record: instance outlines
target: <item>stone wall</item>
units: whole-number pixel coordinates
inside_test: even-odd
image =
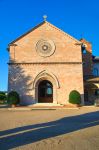
[[[55,103],[64,104],[68,103],[68,101],[69,93],[73,90],[78,90],[80,93],[82,97],[82,104],[83,102],[83,93],[84,95],[83,86],[83,77],[82,62],[82,58],[81,47],[80,42],[75,39],[57,28],[49,23],[45,22],[43,24],[34,30],[23,36],[10,45],[10,54],[9,75],[9,91],[14,90],[18,91],[20,93],[21,99],[21,103],[24,104],[28,104],[38,102],[37,97],[38,94],[37,87],[33,87],[35,80],[40,74],[40,73],[44,71],[45,73],[41,75],[41,79],[46,79],[51,81],[53,85],[53,92],[54,90],[53,97],[53,102]],[[52,40],[54,42],[55,46],[55,52],[49,57],[43,57],[38,54],[36,47],[37,42],[42,39],[48,40]],[[59,87],[56,85],[59,84]]]
[[[84,54],[82,54],[83,64],[83,68],[84,76],[91,76],[92,74],[93,68],[92,55],[92,47],[91,43],[85,40],[86,39],[81,39],[80,41],[85,45],[86,53]]]

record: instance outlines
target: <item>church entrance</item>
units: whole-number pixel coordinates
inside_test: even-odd
[[[40,82],[38,86],[38,103],[53,103],[53,86],[51,82],[47,80],[44,80]]]

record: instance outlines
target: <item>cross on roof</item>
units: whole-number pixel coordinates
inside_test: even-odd
[[[47,18],[47,15],[44,15],[43,18],[45,22]]]

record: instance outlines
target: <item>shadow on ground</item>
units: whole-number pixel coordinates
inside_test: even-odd
[[[22,146],[28,144],[49,138],[52,138],[61,135],[76,131],[82,129],[99,125],[99,111],[95,111],[97,112],[93,112],[80,115],[68,117],[63,118],[55,121],[44,123],[32,125],[19,127],[17,128],[12,129],[3,131],[0,132],[0,149],[2,150],[6,150],[18,147],[18,146]]]

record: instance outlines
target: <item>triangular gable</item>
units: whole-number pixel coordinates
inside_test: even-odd
[[[9,45],[12,45],[17,41],[31,32],[36,29],[43,25],[45,23],[46,23],[53,28],[54,28],[63,34],[67,36],[76,42],[78,43],[76,44],[81,44],[82,42],[76,39],[62,30],[58,28],[52,24],[46,21],[43,21],[43,22],[39,24],[24,34],[11,42]]]
[[[53,27],[57,30],[63,34],[67,36],[73,40],[79,43],[79,44],[83,43],[72,36],[68,34],[62,30],[50,23],[46,21],[46,23]]]
[[[45,21],[42,22],[31,29],[22,35],[18,37],[18,38],[14,40],[10,43],[8,44],[10,45],[14,44],[14,43],[23,37],[30,33],[34,30],[36,29],[45,23]]]

